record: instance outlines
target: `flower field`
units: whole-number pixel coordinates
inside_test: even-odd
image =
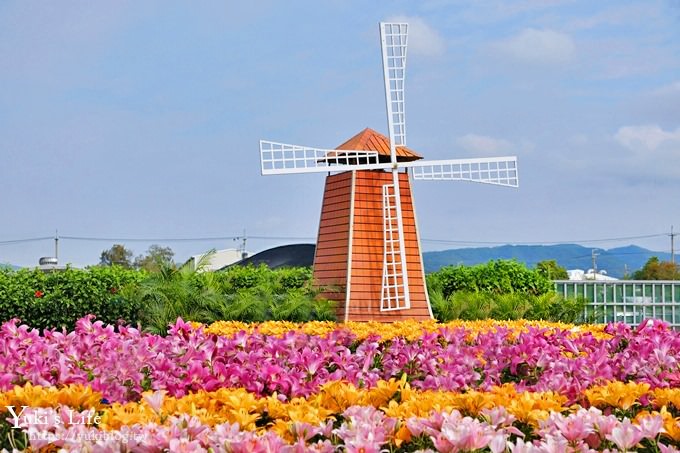
[[[0,401],[2,446],[11,449],[118,452],[123,451],[250,451],[333,452],[489,451],[494,452],[635,451],[676,452],[680,446],[680,336],[659,322],[649,321],[634,330],[623,325],[577,326],[532,322],[484,322],[370,324],[294,323],[272,322],[253,325],[222,321],[208,327],[177,321],[165,337],[143,333],[129,326],[109,326],[83,317],[72,332],[47,330],[41,333],[11,320],[0,327]]]

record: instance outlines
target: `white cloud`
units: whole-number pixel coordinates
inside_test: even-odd
[[[496,44],[496,47],[504,54],[514,59],[532,63],[545,64],[565,64],[573,58],[575,51],[575,45],[571,37],[567,34],[548,29],[540,30],[532,28],[526,28],[516,35]]]
[[[601,29],[604,27],[630,27],[641,23],[641,21],[657,21],[661,13],[661,9],[660,5],[649,2],[640,2],[628,4],[616,4],[610,7],[605,6],[598,12],[591,14],[578,15],[571,20],[567,20],[566,27],[571,30],[590,30]]]
[[[661,96],[674,95],[680,94],[680,81],[677,81],[662,87],[655,90],[653,94]]]
[[[438,32],[419,17],[409,16],[392,16],[385,20],[388,22],[405,22],[409,24],[408,31],[408,50],[409,54],[419,55],[431,57],[442,55],[445,51],[446,46],[444,40]]]
[[[589,143],[589,139],[587,135],[580,133],[579,134],[571,135],[573,136],[569,137],[568,141],[571,145],[578,146],[584,146],[588,144]]]
[[[481,152],[494,154],[506,150],[511,147],[511,143],[502,139],[497,139],[486,136],[474,134],[467,134],[455,140],[457,144],[467,151]]]
[[[664,131],[659,125],[640,125],[636,126],[625,126],[620,128],[614,136],[614,139],[623,146],[634,151],[653,151],[657,149],[661,146],[668,143],[680,145],[680,127],[673,131]]]
[[[616,142],[631,151],[627,153],[619,152],[616,156],[617,168],[628,180],[647,181],[656,183],[663,182],[676,184],[680,175],[680,126],[674,131],[666,131],[656,124],[623,126],[612,136]]]

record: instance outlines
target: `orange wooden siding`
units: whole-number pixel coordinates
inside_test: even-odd
[[[344,307],[345,301],[345,289],[347,282],[347,268],[350,222],[350,208],[352,177],[352,172],[346,172],[327,177],[324,194],[316,249],[313,268],[313,278],[316,284],[323,290],[321,296],[335,301],[338,307]]]
[[[380,312],[384,240],[383,223],[382,185],[393,183],[391,173],[380,171],[356,171],[327,176],[314,267],[314,280],[320,287],[335,287],[336,291],[324,292],[324,296],[337,302],[339,320],[359,321],[374,320],[388,322],[406,319],[431,319],[423,276],[422,260],[418,239],[408,174],[400,173],[400,189],[411,305],[411,309]],[[351,285],[348,302],[346,294],[348,279]],[[354,216],[349,215],[353,196]],[[348,267],[351,252],[351,268]]]
[[[382,185],[392,184],[392,176],[390,172],[376,171],[357,171],[355,177],[354,188],[355,188],[352,259],[352,283],[349,307],[349,319],[359,321],[374,320],[387,322],[406,319],[430,319],[427,295],[426,297],[420,249],[417,239],[416,226],[408,174],[400,173],[400,192],[411,305],[410,309],[385,312],[380,312],[380,302],[382,286],[384,235]]]

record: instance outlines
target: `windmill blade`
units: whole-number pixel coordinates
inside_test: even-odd
[[[408,162],[400,165],[412,168],[413,179],[420,180],[460,180],[514,187],[518,187],[518,179],[517,158],[513,156],[507,157],[462,159]]]
[[[263,175],[329,172],[336,172],[354,170],[388,169],[392,166],[388,163],[380,163],[378,153],[373,151],[333,150],[308,147],[260,140],[260,149],[261,171]]]
[[[404,23],[381,23],[380,27],[381,45],[387,108],[389,135],[392,152],[392,162],[396,162],[394,151],[396,146],[404,146],[406,142],[405,117],[404,86],[407,46],[407,35],[408,25]]]
[[[395,242],[397,248],[393,250],[392,257],[384,261],[383,278],[381,302],[381,310],[396,309],[404,309],[410,307],[410,296],[402,212],[396,147],[406,145],[404,87],[408,25],[404,23],[384,23],[380,22],[380,32],[385,91],[390,145],[390,161],[392,165],[393,192],[395,221],[390,230],[398,236]],[[384,234],[387,247],[387,230]],[[403,294],[399,294],[399,288],[403,289]],[[398,259],[395,252],[398,251]]]

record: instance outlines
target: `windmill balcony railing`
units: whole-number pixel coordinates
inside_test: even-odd
[[[680,281],[621,280],[617,281],[602,281],[584,280],[580,281],[564,280],[554,281],[556,292],[567,298],[582,297],[590,301],[585,310],[586,320],[597,323],[622,322],[634,326],[648,318],[662,320],[670,324],[673,329],[680,330]]]

